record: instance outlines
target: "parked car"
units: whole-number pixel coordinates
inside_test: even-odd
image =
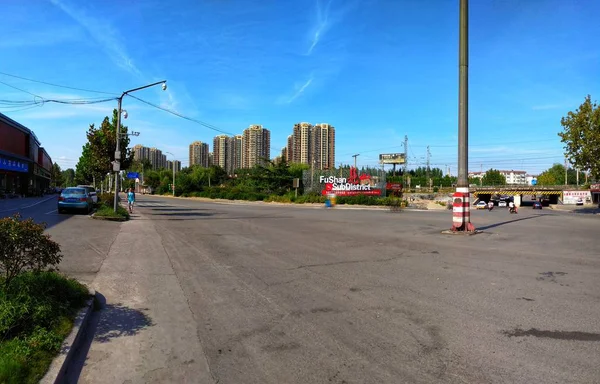
[[[501,207],[507,207],[507,202],[503,200],[501,200],[500,202],[499,200],[498,206]]]
[[[582,198],[578,198],[577,202],[576,200],[576,205],[578,205],[579,206],[584,204],[584,202]]]
[[[476,205],[476,209],[487,209],[487,203],[483,201],[479,201]]]
[[[91,196],[93,203],[96,204],[98,203],[98,196],[96,190],[93,186],[82,185],[78,185],[77,188],[82,188],[86,189],[87,193]]]
[[[64,189],[61,193],[58,199],[58,204],[57,208],[59,213],[62,213],[68,210],[82,210],[88,213],[92,210],[93,206],[93,200],[91,196],[85,188],[75,187],[70,187]]]
[[[542,208],[542,204],[538,201],[534,202],[533,203],[533,209],[539,209],[541,210]]]

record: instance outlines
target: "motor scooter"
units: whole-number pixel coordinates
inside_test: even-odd
[[[509,209],[509,213],[512,214],[517,214],[518,212],[516,207],[510,207]]]

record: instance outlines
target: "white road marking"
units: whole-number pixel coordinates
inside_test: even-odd
[[[53,210],[44,214],[48,215],[51,214],[58,211],[57,210],[56,208],[55,210]]]

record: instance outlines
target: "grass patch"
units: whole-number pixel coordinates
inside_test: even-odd
[[[60,350],[63,341],[71,330],[74,318],[78,311],[85,303],[89,296],[87,288],[75,280],[67,278],[55,272],[26,272],[15,277],[7,288],[0,278],[0,383],[37,383],[44,375],[53,359]]]
[[[96,211],[95,216],[109,218],[122,219],[126,220],[130,218],[129,213],[125,208],[120,205],[118,205],[116,214],[113,206],[109,206],[105,204],[101,204]]]

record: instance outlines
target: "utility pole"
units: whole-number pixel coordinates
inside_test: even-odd
[[[404,142],[404,158],[403,175],[406,175],[408,162],[408,137],[409,136],[405,135]]]
[[[577,166],[576,171],[576,182],[578,188],[579,186],[579,169]]]
[[[567,170],[568,172],[567,164],[568,166],[567,161],[567,160],[565,157],[565,181],[564,185],[566,186],[567,185],[568,175]]]
[[[427,146],[427,154],[426,177],[426,182],[429,187],[431,185],[430,178],[430,148],[431,147]]]
[[[354,167],[356,170],[357,166],[357,157],[361,154],[355,154],[351,156],[354,157]]]
[[[454,195],[454,200],[453,231],[471,232],[476,230],[470,222],[470,195],[468,179],[468,56],[468,0],[460,0],[459,10],[459,96],[458,131],[458,175],[456,192]]]

